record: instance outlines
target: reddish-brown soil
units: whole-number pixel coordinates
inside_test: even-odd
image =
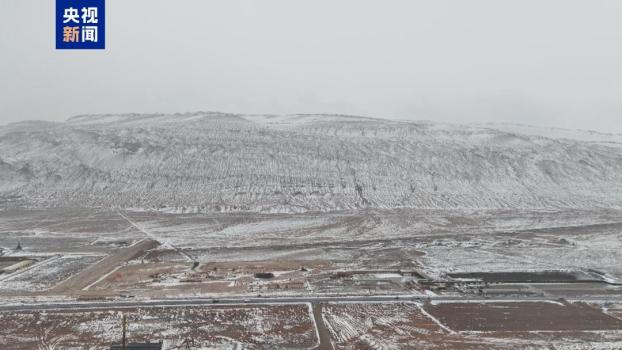
[[[0,312],[0,349],[22,350],[43,349],[107,349],[110,343],[121,339],[121,325],[122,315],[126,313],[128,320],[128,338],[129,342],[164,341],[176,348],[186,340],[192,340],[195,346],[211,348],[233,348],[239,343],[243,348],[264,349],[308,349],[318,344],[313,320],[306,305],[297,305],[178,307],[159,307],[101,310],[96,310]]]
[[[584,304],[562,304],[542,302],[512,302],[496,303],[443,303],[435,305],[429,304],[425,306],[426,311],[453,330],[458,331],[511,331],[515,332],[534,331],[582,331],[605,330],[622,330],[622,321],[610,316],[595,308]]]
[[[73,291],[79,291],[93,283],[103,276],[112,271],[117,267],[128,261],[143,255],[147,251],[157,247],[159,243],[150,239],[145,239],[132,246],[119,250],[113,254],[92,265],[52,288],[49,292],[51,294],[58,294],[67,293]]]

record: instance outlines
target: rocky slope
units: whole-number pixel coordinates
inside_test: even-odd
[[[0,126],[0,202],[2,206],[57,207],[113,207],[195,211],[256,211],[277,212],[322,211],[370,207],[385,208],[403,207],[456,209],[507,208],[618,208],[622,206],[622,152],[620,135],[592,134],[588,137],[567,138],[577,133],[554,133],[548,137],[545,129],[488,125],[468,126],[329,115],[254,116],[202,112],[170,115],[107,115],[74,117],[64,123],[26,122]]]

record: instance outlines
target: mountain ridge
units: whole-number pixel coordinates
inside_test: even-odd
[[[122,208],[142,208],[147,210],[296,212],[346,210],[368,208],[495,209],[622,208],[622,153],[616,144],[609,144],[612,133],[601,141],[553,137],[479,125],[399,121],[367,117],[309,114],[285,115],[249,115],[213,112],[142,114],[76,116],[63,123],[14,123],[0,127],[0,202],[5,206],[51,207],[76,206]]]

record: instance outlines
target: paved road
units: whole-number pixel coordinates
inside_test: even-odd
[[[476,302],[480,301],[493,302],[524,301],[556,301],[560,299],[534,296],[520,297],[501,297],[491,298],[472,296],[435,296],[413,295],[372,295],[368,296],[326,296],[274,297],[265,297],[245,298],[241,297],[220,299],[204,298],[174,299],[142,300],[118,300],[95,302],[34,303],[0,305],[0,311],[37,310],[70,309],[98,309],[152,307],[183,306],[232,305],[257,304],[292,304],[338,302],[361,302],[416,301],[423,302],[427,301],[448,302]],[[562,299],[571,302],[622,302],[622,298],[583,297]]]

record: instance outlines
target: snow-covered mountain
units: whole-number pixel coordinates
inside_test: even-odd
[[[408,122],[338,115],[240,115],[206,112],[171,115],[102,115],[73,117],[65,123],[25,122],[0,126],[0,202],[4,206],[78,206],[217,211],[245,210],[275,212],[405,207],[428,208],[567,208],[622,207],[622,152],[620,135],[563,132],[519,126],[497,125],[468,126],[422,122]]]

